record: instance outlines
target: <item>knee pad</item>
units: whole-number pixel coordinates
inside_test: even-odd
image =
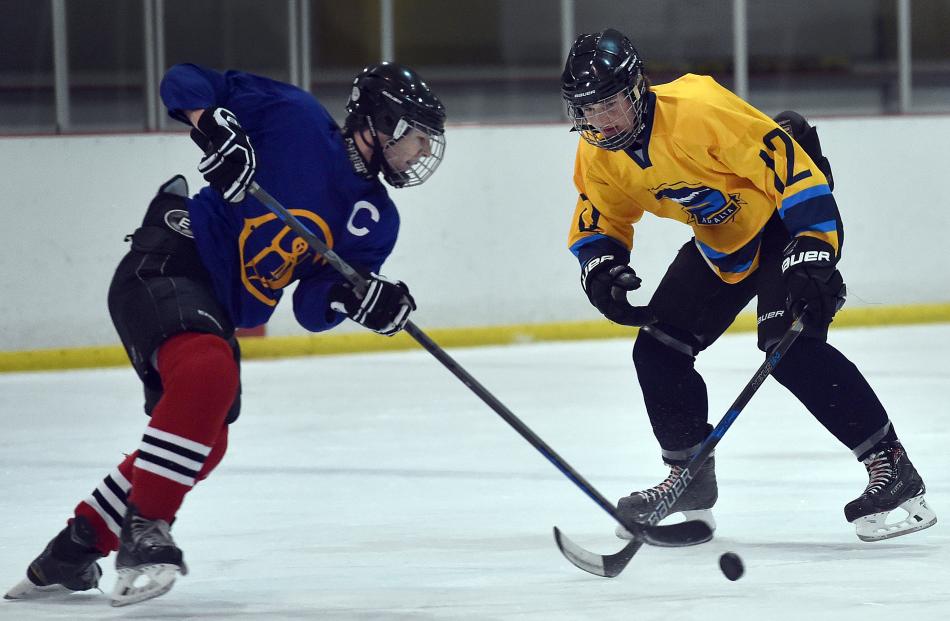
[[[236,421],[240,414],[241,406],[241,391],[239,365],[240,367],[240,351],[236,341],[232,339],[228,345],[237,368],[238,378],[237,390],[227,414],[225,423],[230,424]],[[143,382],[145,399],[144,408],[146,415],[151,416],[154,409],[164,395],[165,391],[161,381],[157,381],[157,386],[153,386],[150,382]],[[192,346],[201,348],[201,343],[210,343],[215,356],[223,354],[218,343],[214,343],[205,339],[217,337],[209,334],[201,334],[202,340],[192,343]],[[222,368],[226,380],[230,381],[231,368],[223,363]],[[207,365],[209,361],[206,356],[203,361],[197,361],[195,367]],[[151,364],[158,370],[157,351]],[[200,368],[194,368],[193,371],[200,372]],[[210,361],[213,367],[213,360]]]
[[[827,352],[822,350],[830,349],[825,340],[802,334],[796,341],[775,367],[771,374],[783,386],[789,387],[800,382],[799,378],[807,376],[818,360],[824,361]],[[776,343],[768,349],[767,356],[774,350]]]
[[[209,407],[229,409],[235,400],[239,383],[238,365],[228,342],[216,335],[201,333],[184,333],[169,338],[159,349],[157,359],[164,395],[177,391],[186,394],[191,398],[206,401]]]
[[[639,378],[645,379],[657,374],[666,375],[669,369],[692,367],[695,359],[690,346],[658,329],[647,330],[641,329],[634,344],[632,356]]]
[[[708,401],[705,383],[694,367],[695,357],[654,338],[658,333],[670,337],[666,332],[641,331],[634,344],[633,357],[646,409],[655,435],[664,451],[679,451],[699,443],[708,435],[709,427],[706,421],[708,412]]]

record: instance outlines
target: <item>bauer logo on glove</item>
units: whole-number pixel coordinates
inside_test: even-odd
[[[827,325],[844,304],[846,296],[846,288],[841,275],[835,266],[835,255],[831,246],[822,240],[807,236],[794,238],[785,248],[783,253],[782,270],[788,291],[787,306],[795,316],[801,315],[806,324],[815,325]]]
[[[786,272],[790,268],[801,263],[815,263],[820,262],[831,263],[831,253],[823,250],[811,250],[794,253],[794,248],[791,248],[792,254],[784,258],[782,262],[782,273]]]

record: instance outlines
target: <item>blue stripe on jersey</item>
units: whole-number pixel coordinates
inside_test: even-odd
[[[826,233],[838,230],[837,229],[837,220],[829,220],[827,221],[813,224],[803,229],[792,231],[792,236],[796,236],[803,232],[810,231]]]
[[[791,209],[778,211],[787,229],[794,235],[806,230],[821,230],[829,221],[836,224],[826,230],[835,230],[838,219],[837,205],[831,193],[827,193],[812,197],[797,204]]]
[[[826,195],[830,195],[831,191],[827,184],[822,184],[801,191],[793,195],[787,197],[783,199],[781,208],[779,210],[779,215],[784,219],[787,211],[792,208],[815,197]]]
[[[584,238],[576,242],[570,247],[570,251],[574,254],[575,257],[579,257],[579,253],[581,248],[586,245],[593,242],[598,240],[607,238],[607,236],[603,234],[597,234]]]
[[[748,271],[751,267],[758,252],[761,240],[761,230],[754,238],[736,251],[731,253],[723,253],[716,250],[696,239],[696,242],[701,251],[720,272],[734,273],[739,274]]]
[[[729,256],[727,253],[722,253],[715,250],[709,246],[698,240],[696,242],[706,257],[715,262]]]

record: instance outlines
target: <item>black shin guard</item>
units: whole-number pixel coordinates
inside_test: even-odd
[[[692,447],[704,440],[710,428],[707,422],[708,406],[706,385],[694,366],[695,358],[660,342],[641,329],[633,349],[633,358],[646,407],[655,435],[664,451],[677,451]]]
[[[859,459],[877,444],[897,439],[885,409],[864,377],[854,364],[828,343],[812,338],[802,337],[795,343],[772,373],[776,380],[793,393],[820,423],[840,441],[853,451]]]

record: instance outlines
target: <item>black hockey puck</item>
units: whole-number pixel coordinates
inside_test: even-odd
[[[726,552],[720,556],[719,563],[722,573],[731,581],[735,581],[742,577],[744,573],[744,566],[741,558],[736,554],[732,552]]]

